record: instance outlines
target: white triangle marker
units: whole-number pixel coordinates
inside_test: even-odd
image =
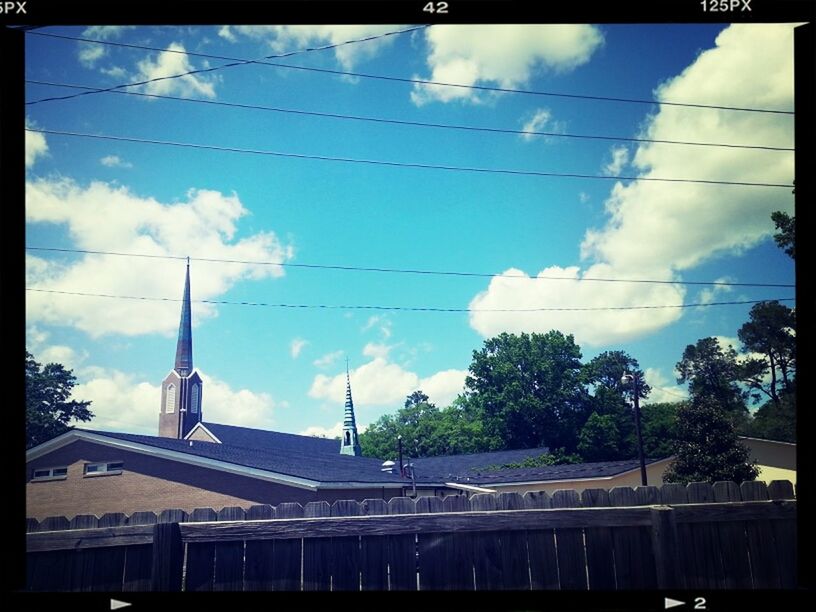
[[[664,600],[665,609],[673,608],[679,606],[685,605],[686,602],[681,601],[666,597]]]
[[[125,607],[131,606],[133,604],[113,599],[111,599],[110,605],[110,609],[113,610],[119,609]]]

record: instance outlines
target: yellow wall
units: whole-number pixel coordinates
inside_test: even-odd
[[[749,438],[741,438],[742,442],[748,447],[752,459],[756,459],[760,472],[757,479],[769,483],[774,480],[787,480],[796,485],[796,444]]]
[[[528,491],[544,491],[550,494],[559,489],[572,489],[580,493],[586,489],[596,488],[609,489],[620,486],[636,487],[641,485],[640,468],[636,470],[609,478],[579,479],[568,481],[546,482],[516,485],[497,486],[491,485],[481,485],[495,490],[499,492],[518,492],[523,494]],[[649,485],[659,486],[663,484],[662,476],[670,462],[669,458],[646,466],[647,472],[647,481]]]

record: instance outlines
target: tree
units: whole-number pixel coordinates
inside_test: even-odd
[[[783,394],[778,404],[771,401],[767,402],[756,411],[746,433],[752,437],[789,442],[796,442],[796,403],[794,394]]]
[[[784,250],[792,259],[795,259],[795,217],[792,217],[785,213],[780,211],[776,211],[771,214],[771,218],[775,224],[776,228],[779,231],[774,235],[774,239],[778,246]]]
[[[585,451],[580,451],[587,461],[628,459],[637,455],[637,444],[635,418],[633,407],[634,385],[624,384],[621,379],[625,372],[638,377],[638,398],[645,399],[652,389],[644,381],[644,375],[637,360],[623,351],[607,351],[600,354],[583,366],[582,373],[584,382],[589,385],[591,394],[590,400],[593,412],[597,416],[593,421],[591,416],[584,425],[579,438],[583,440]],[[607,454],[599,453],[599,448],[607,448]]]
[[[474,352],[465,385],[467,401],[482,415],[484,430],[490,450],[539,447],[565,448],[567,453],[574,451],[578,442],[578,432],[589,414],[588,395],[582,383],[581,372],[581,353],[572,336],[567,336],[557,331],[551,331],[546,334],[525,334],[517,335],[505,333],[485,341],[482,349]]]
[[[26,449],[38,445],[71,429],[69,423],[73,421],[89,421],[94,417],[89,409],[90,401],[69,400],[76,379],[71,370],[66,370],[63,365],[56,363],[49,363],[44,366],[35,361],[33,356],[26,350],[25,367],[26,395]]]
[[[422,391],[416,391],[407,397],[403,407],[394,415],[384,415],[372,424],[359,437],[363,455],[385,459],[396,459],[398,451],[398,437],[402,436],[404,458],[469,453],[487,450],[479,417],[463,398],[457,398],[448,408],[438,409]]]
[[[677,413],[677,430],[676,459],[664,473],[664,481],[686,484],[690,482],[713,482],[722,480],[740,483],[749,480],[754,480],[758,473],[755,461],[749,461],[749,450],[740,443],[729,415],[730,408],[723,407],[714,397],[700,395],[681,405]]]
[[[749,316],[750,320],[741,326],[738,332],[738,336],[743,345],[743,352],[751,352],[763,355],[764,359],[749,359],[744,363],[745,371],[743,378],[748,386],[765,394],[778,406],[780,402],[778,386],[786,393],[792,392],[792,381],[795,374],[796,360],[795,315],[793,310],[775,300],[756,303],[751,309]]]
[[[740,417],[747,414],[746,398],[748,394],[738,385],[744,373],[737,361],[737,352],[731,345],[724,350],[716,338],[710,337],[698,340],[696,344],[687,346],[680,361],[676,366],[679,375],[677,383],[688,383],[690,395],[694,398],[712,398],[716,403],[733,416]]]
[[[654,403],[641,406],[642,418],[642,432],[645,456],[651,458],[660,458],[667,457],[675,453],[677,418],[677,413],[682,404],[678,403]]]

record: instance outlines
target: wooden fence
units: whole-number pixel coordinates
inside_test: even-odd
[[[27,588],[39,591],[77,591],[342,590],[645,589],[656,588],[741,589],[794,588],[796,581],[796,504],[791,483],[777,480],[768,486],[760,482],[676,485],[572,491],[509,493],[431,498],[325,502],[253,506],[249,508],[198,509],[189,514],[179,510],[96,516],[53,517],[40,522],[28,519]]]

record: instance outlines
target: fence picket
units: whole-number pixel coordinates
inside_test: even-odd
[[[472,535],[474,555],[474,577],[476,590],[493,590],[500,589],[502,585],[502,554],[498,534],[494,532],[480,532]],[[476,511],[498,510],[498,500],[496,494],[477,494],[470,498],[471,510]]]
[[[718,546],[721,552],[724,573],[725,587],[729,589],[750,589],[752,583],[750,565],[748,554],[746,530],[744,522],[735,521],[719,523],[716,527],[719,539]],[[740,490],[736,483],[721,481],[713,484],[713,500],[717,502],[742,501]]]
[[[361,536],[360,540],[361,554],[361,589],[365,591],[382,591],[388,589],[387,542],[384,536]],[[361,515],[386,515],[388,511],[387,503],[381,499],[366,499],[360,505]]]
[[[404,535],[387,535],[387,554],[389,569],[389,591],[417,591],[416,534],[406,534]],[[388,515],[412,514],[416,512],[416,507],[413,499],[405,497],[394,497],[388,503]]]
[[[152,567],[152,544],[139,545],[126,547],[125,556],[125,565],[123,591],[129,592],[150,590]],[[127,525],[144,525],[155,524],[158,520],[156,514],[152,512],[138,512],[132,514],[127,520]]]
[[[360,591],[360,569],[361,565],[360,536],[349,536],[347,537],[335,537],[331,538],[332,554],[332,591]],[[360,503],[354,500],[340,500],[331,505],[331,516],[360,516]]]
[[[797,584],[797,567],[796,562],[797,554],[796,519],[772,521],[772,529],[776,543],[777,563],[779,570],[780,581],[782,588],[793,589]],[[775,500],[794,499],[794,492],[792,484],[788,481],[781,481],[777,480],[771,482],[768,486],[769,499]]]
[[[272,573],[274,549],[274,540],[247,540],[245,547],[245,591],[267,591],[272,590],[273,584],[271,579]],[[270,505],[252,505],[247,512],[247,519],[252,520],[264,520],[277,518],[276,509]]]
[[[332,547],[331,538],[303,538],[303,591],[329,591],[331,587]],[[304,507],[304,517],[310,518],[331,516],[331,506],[325,501],[307,503]]]
[[[527,530],[527,546],[530,569],[531,586],[532,590],[554,590],[560,588],[560,584],[555,543],[554,530],[550,529]],[[548,493],[541,491],[528,492],[524,494],[525,509],[543,509],[551,507],[551,499]]]
[[[185,590],[193,592],[200,591],[213,591],[215,544],[210,542],[190,542],[186,546]],[[213,508],[195,508],[188,518],[188,522],[209,522],[217,520],[217,514]]]
[[[691,536],[694,543],[694,550],[695,566],[698,571],[693,575],[699,588],[725,588],[725,576],[722,561],[721,552],[717,543],[718,534],[715,526],[707,524],[691,524],[690,528]],[[696,482],[687,485],[688,499],[689,503],[705,503],[714,501],[713,487],[710,483]]]
[[[587,569],[589,589],[612,590],[616,588],[613,552],[612,530],[608,527],[585,528],[585,540],[587,563]],[[581,498],[583,507],[606,507],[611,506],[608,492],[603,489],[587,489],[582,492]]]
[[[417,534],[417,542],[419,577],[419,590],[443,590],[447,588],[449,558],[448,534],[433,533],[431,534]],[[443,511],[443,499],[433,496],[427,496],[416,499],[416,513],[438,513]]]
[[[588,589],[586,570],[586,559],[583,538],[583,529],[560,528],[555,530],[555,534],[560,584],[562,589],[584,590]],[[551,504],[552,508],[573,508],[581,506],[580,498],[575,490],[557,490],[552,495]]]
[[[273,562],[271,578],[272,590],[279,591],[300,591],[302,587],[302,539],[288,539],[286,540],[275,540],[272,554]],[[304,516],[302,506],[298,503],[280,503],[276,508],[276,515],[278,519],[289,518],[300,518]]]

